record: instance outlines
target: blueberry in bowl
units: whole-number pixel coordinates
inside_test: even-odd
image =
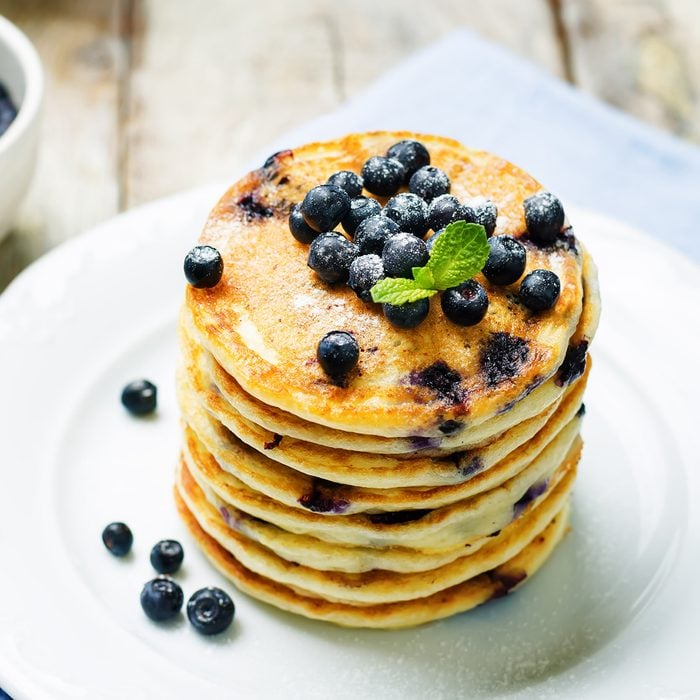
[[[0,238],[4,237],[13,222],[14,217],[29,186],[35,167],[39,138],[40,114],[43,100],[44,80],[42,68],[36,51],[25,35],[12,23],[0,15]]]

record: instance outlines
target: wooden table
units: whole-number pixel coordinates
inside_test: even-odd
[[[0,289],[41,253],[96,223],[137,204],[217,178],[225,179],[266,143],[288,129],[334,107],[409,54],[460,25],[468,27],[541,65],[544,69],[633,114],[692,141],[700,142],[700,2],[696,0],[431,0],[427,2],[400,0],[37,0],[0,0],[0,12],[19,25],[36,44],[47,72],[47,95],[39,168],[14,232],[0,247]]]

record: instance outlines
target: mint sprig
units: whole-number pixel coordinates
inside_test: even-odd
[[[489,246],[484,226],[460,220],[449,224],[433,245],[428,262],[424,267],[416,267],[412,269],[413,279],[403,278],[386,278],[376,283],[370,291],[374,303],[388,303],[394,305],[401,305],[430,297],[440,291],[460,285],[481,271],[489,255]]]

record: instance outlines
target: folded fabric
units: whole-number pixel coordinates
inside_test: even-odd
[[[490,150],[520,165],[567,201],[613,216],[675,246],[700,262],[700,236],[696,235],[700,216],[700,149],[644,124],[550,76],[533,65],[465,30],[458,30],[400,64],[333,113],[323,116],[283,136],[267,152],[352,131],[379,129],[407,129],[451,136],[470,146]]]

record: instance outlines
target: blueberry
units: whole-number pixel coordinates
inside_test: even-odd
[[[391,196],[396,193],[404,181],[405,175],[405,168],[398,160],[381,156],[374,156],[367,160],[363,166],[362,171],[362,175],[365,189],[374,194],[381,196]]]
[[[483,287],[476,280],[470,279],[456,287],[445,290],[442,295],[441,302],[442,310],[449,319],[460,326],[471,326],[480,322],[486,314],[489,303],[488,297]]]
[[[289,222],[289,228],[294,238],[300,242],[307,244],[312,242],[320,233],[309,226],[303,217],[300,204],[296,204],[290,209]]]
[[[140,416],[151,413],[156,409],[157,403],[157,387],[151,382],[145,379],[141,379],[130,382],[123,388],[121,396],[121,401],[123,405],[131,414]]]
[[[372,253],[380,255],[387,240],[394,235],[400,232],[399,226],[392,220],[382,215],[376,215],[369,217],[361,222],[355,233],[355,242],[359,249],[359,253],[363,255]]]
[[[235,612],[235,606],[229,595],[220,589],[213,586],[196,591],[189,599],[187,605],[187,616],[193,627],[200,633],[206,635],[212,635],[220,633],[227,629],[233,620]]]
[[[193,248],[186,256],[184,262],[184,270],[185,276],[189,284],[196,288],[210,288],[215,286],[220,280],[222,276],[224,267],[223,260],[218,250],[212,246],[202,245]]]
[[[497,217],[497,208],[493,201],[485,197],[476,197],[464,202],[461,213],[461,218],[470,223],[481,224],[485,229],[487,236],[491,236],[495,230]]]
[[[428,151],[424,145],[417,141],[413,140],[402,140],[389,148],[387,152],[387,157],[397,159],[404,167],[406,172],[405,179],[406,183],[415,171],[422,167],[430,164],[430,156]]]
[[[384,246],[382,253],[382,260],[386,274],[391,277],[399,277],[412,278],[412,267],[423,267],[428,262],[429,256],[428,250],[425,242],[410,233],[402,232],[391,237]]]
[[[422,236],[428,231],[428,207],[424,200],[412,193],[400,193],[391,198],[387,203],[384,209],[384,215],[397,223],[401,231],[409,232],[417,236]]]
[[[507,285],[514,283],[522,276],[526,265],[526,252],[524,246],[511,236],[503,235],[493,237],[489,239],[490,252],[482,272],[488,280],[494,284]]]
[[[538,269],[529,273],[523,280],[520,287],[520,300],[525,306],[533,311],[544,311],[552,308],[556,302],[560,294],[561,287],[559,278],[554,272],[542,269]]]
[[[559,199],[550,192],[544,191],[525,199],[524,207],[526,226],[531,238],[536,242],[542,244],[548,244],[554,242],[561,231],[564,223],[565,215],[563,207]]]
[[[150,561],[154,569],[161,574],[170,574],[176,572],[181,566],[184,556],[183,548],[179,542],[174,540],[162,540],[153,546],[150,555]]]
[[[440,229],[432,234],[425,240],[426,246],[429,252],[432,252],[433,247],[437,239],[444,233],[444,229]]]
[[[344,282],[348,280],[349,269],[353,260],[357,255],[357,246],[340,234],[332,232],[322,234],[315,239],[310,246],[307,265],[312,269],[325,281],[331,283],[340,281]]]
[[[428,219],[429,228],[436,232],[444,228],[450,223],[462,218],[461,206],[457,198],[448,194],[443,194],[433,199],[429,206]]]
[[[311,189],[306,195],[301,204],[301,211],[304,219],[309,226],[319,232],[332,231],[346,215],[350,209],[350,199],[345,190],[333,185],[321,185]]]
[[[346,232],[351,235],[355,234],[359,225],[367,218],[380,214],[381,210],[381,205],[376,199],[360,196],[351,200],[351,206],[349,211],[342,221],[342,225]]]
[[[144,585],[140,597],[142,609],[151,620],[158,621],[164,621],[173,618],[180,612],[184,598],[182,589],[177,583],[166,577],[159,576]]]
[[[341,331],[332,331],[322,338],[317,347],[317,358],[323,370],[330,376],[336,379],[342,379],[357,365],[359,358],[359,346],[352,334]]]
[[[102,540],[107,549],[114,555],[120,557],[126,556],[131,549],[133,542],[133,535],[129,527],[125,524],[121,522],[113,522],[106,526],[102,533]]]
[[[336,186],[342,189],[352,198],[357,197],[361,194],[363,187],[363,183],[362,178],[355,173],[350,171],[344,170],[345,171],[340,171],[330,176],[327,182],[328,185]]]
[[[416,327],[425,320],[428,314],[430,307],[429,299],[425,298],[414,302],[409,302],[401,305],[383,304],[383,312],[385,316],[393,325],[403,329],[411,329]]]
[[[384,269],[382,260],[377,254],[369,254],[357,257],[352,263],[350,267],[348,284],[362,301],[368,302],[372,301],[370,290],[377,282],[385,277]]]
[[[411,192],[418,195],[428,202],[443,194],[449,193],[451,184],[447,174],[442,170],[433,166],[424,166],[416,171],[411,177],[409,183],[409,188]]]

